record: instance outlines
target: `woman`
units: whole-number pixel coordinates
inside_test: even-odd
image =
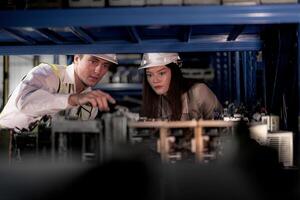
[[[213,119],[219,116],[222,111],[222,107],[214,93],[203,83],[193,83],[183,78],[180,69],[180,59],[177,53],[144,53],[142,63],[140,69],[144,69],[145,74],[143,84],[143,101],[141,115],[143,117],[159,119],[178,120],[205,119]]]

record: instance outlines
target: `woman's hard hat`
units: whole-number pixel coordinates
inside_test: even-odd
[[[111,62],[115,64],[118,64],[118,62],[116,54],[93,54],[91,55],[105,60]]]
[[[163,66],[167,65],[171,63],[176,63],[177,65],[180,58],[178,54],[179,53],[144,53],[143,56],[142,60],[141,65],[138,69],[143,69],[156,66]]]

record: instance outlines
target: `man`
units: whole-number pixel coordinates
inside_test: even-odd
[[[65,111],[65,115],[69,117],[85,120],[92,119],[96,117],[98,110],[103,111],[109,111],[108,103],[115,103],[115,100],[108,94],[99,90],[92,91],[91,87],[97,84],[106,73],[110,67],[118,64],[115,54],[99,54],[89,55],[85,54],[83,55],[75,55],[73,64],[66,67],[43,63],[34,68],[30,71],[16,88],[10,97],[0,116],[0,127],[11,128],[17,131],[25,131],[32,130],[44,116],[52,116],[61,111]]]

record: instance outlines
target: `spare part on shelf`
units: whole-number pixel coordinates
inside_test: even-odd
[[[71,0],[67,1],[69,2],[69,7],[104,7],[105,5],[105,0]]]
[[[260,4],[260,1],[258,0],[222,0],[223,4],[228,5],[253,5]]]

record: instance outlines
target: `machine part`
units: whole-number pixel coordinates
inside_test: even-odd
[[[251,138],[256,140],[259,144],[264,145],[268,142],[267,141],[268,128],[267,124],[263,124],[259,123],[261,124],[254,124],[250,125],[249,129],[250,133],[250,136]]]
[[[293,165],[293,133],[291,132],[285,132],[281,131],[283,132],[277,132],[269,133],[267,137],[267,145],[274,148],[278,151],[278,156],[279,162],[281,162],[282,163],[284,167],[292,167]]]
[[[279,131],[279,122],[280,124],[279,119],[280,121],[279,116],[273,115],[265,115],[267,116],[262,116],[262,123],[264,123],[268,125],[268,131],[272,131],[271,132],[275,131]]]
[[[177,153],[173,153],[169,154],[169,159],[171,162],[175,162],[181,160],[182,158],[182,153],[180,152],[175,152]]]
[[[168,136],[166,142],[166,144],[163,144],[166,146],[167,152],[170,152],[172,145],[175,141],[175,137],[173,136]],[[161,143],[160,139],[158,139],[157,142],[157,152],[159,152],[160,154]]]
[[[180,156],[175,156],[177,158],[183,161],[190,161],[203,162],[208,159],[216,158],[218,154],[210,151],[220,151],[221,148],[219,148],[214,144],[210,144],[223,134],[227,135],[225,136],[231,135],[220,129],[217,135],[216,130],[218,130],[214,127],[230,127],[234,126],[234,122],[227,122],[219,120],[192,120],[190,121],[140,121],[142,122],[130,121],[128,122],[128,126],[132,137],[136,137],[139,135],[139,131],[134,131],[131,129],[141,129],[141,132],[146,136],[148,140],[144,140],[144,137],[140,136],[144,141],[142,142],[151,142],[151,139],[155,141],[156,146],[156,150],[160,153],[161,161],[164,162],[175,162],[177,159],[171,159],[176,153],[180,153]],[[151,133],[148,137],[144,133],[147,128],[151,130],[158,128],[160,134],[151,138]],[[194,137],[188,137],[189,141],[185,141],[177,142],[185,138],[187,132],[181,130],[186,129],[191,130]],[[206,134],[206,129],[208,129]],[[231,129],[227,129],[227,131]],[[177,130],[178,129],[182,131]]]
[[[52,161],[67,162],[79,161],[82,162],[90,161],[91,155],[95,155],[93,161],[98,162],[102,161],[103,144],[102,129],[101,121],[93,120],[86,121],[54,119],[52,122],[51,137],[51,147]]]
[[[125,143],[127,142],[127,118],[123,116],[119,115],[120,116],[114,116],[112,119],[112,125],[113,129],[112,130],[113,138],[113,142],[114,144]]]
[[[137,142],[142,139],[138,137],[136,137],[136,133],[134,133],[132,129],[130,133],[127,130],[127,126],[128,120],[137,119],[138,119],[138,114],[129,112],[129,109],[126,107],[118,105],[115,105],[114,109],[115,111],[111,113],[104,113],[101,118],[103,120],[104,128],[104,143],[105,151],[104,149],[105,155],[105,159],[109,159],[114,155],[117,150],[119,145],[125,144],[129,142],[129,143],[133,143]]]

